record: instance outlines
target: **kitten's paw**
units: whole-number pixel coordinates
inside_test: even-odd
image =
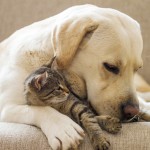
[[[93,142],[94,148],[94,150],[108,150],[110,146],[110,143],[105,137],[101,136],[98,138],[94,138]]]
[[[120,120],[118,118],[112,117],[108,115],[100,115],[102,116],[97,116],[97,119],[99,124],[103,130],[105,130],[110,133],[115,134],[119,132],[121,130],[122,126]]]
[[[77,149],[77,148],[83,139],[84,133],[84,132],[80,126],[73,121],[68,117],[59,113],[54,113],[56,114],[51,115],[44,120],[45,122],[42,123],[41,128],[44,133],[45,134],[52,149],[53,150],[66,150],[70,148]]]

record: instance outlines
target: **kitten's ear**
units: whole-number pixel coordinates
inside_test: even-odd
[[[56,56],[54,56],[46,65],[46,67],[56,70],[57,70],[58,67],[56,59]]]
[[[36,77],[35,78],[35,87],[40,91],[43,85],[45,85],[47,77],[48,77],[48,75],[47,71],[43,73],[44,74],[39,75]]]

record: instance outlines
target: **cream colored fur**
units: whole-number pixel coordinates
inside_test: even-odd
[[[134,74],[137,69],[142,66],[142,61],[141,56],[143,45],[139,24],[134,20],[128,16],[118,11],[111,9],[101,8],[91,5],[84,5],[72,7],[59,14],[21,29],[17,31],[7,39],[0,44],[0,115],[0,121],[13,122],[29,124],[38,126],[44,133],[47,137],[50,145],[54,150],[61,146],[58,137],[62,142],[63,150],[65,150],[72,146],[77,146],[82,137],[78,134],[84,132],[81,128],[69,118],[61,114],[52,108],[48,107],[35,107],[26,105],[23,95],[23,84],[24,80],[30,73],[32,71],[45,63],[55,55],[57,56],[57,62],[59,67],[76,73],[79,77],[83,79],[86,85],[88,99],[99,113],[111,115],[118,117],[120,116],[119,106],[122,101],[127,101],[130,97],[131,101],[137,102],[135,90],[133,83]],[[107,71],[103,66],[103,62],[107,62],[118,66],[120,70],[119,75],[115,75]]]

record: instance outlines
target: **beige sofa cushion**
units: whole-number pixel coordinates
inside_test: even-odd
[[[0,150],[50,150],[50,148],[48,144],[48,142],[45,136],[41,131],[41,130],[35,127],[27,125],[20,124],[6,123],[0,123]],[[111,145],[111,146],[110,150],[150,150],[150,123],[143,122],[141,123],[136,123],[124,124],[123,127],[122,131],[120,133],[115,135],[109,134],[105,132],[105,134],[110,141]],[[83,143],[81,150],[92,150],[90,143],[86,137],[86,141],[87,142]]]

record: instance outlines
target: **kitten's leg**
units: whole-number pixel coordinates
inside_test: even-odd
[[[98,122],[102,129],[107,131],[107,132],[115,134],[119,132],[121,130],[122,126],[120,120],[118,118],[112,117],[108,115],[103,115],[95,117],[97,118]]]
[[[65,111],[62,112],[68,115],[70,114],[70,117],[74,119],[77,122],[82,125],[88,134],[92,145],[93,145],[94,149],[95,150],[107,150],[109,148],[110,144],[108,140],[107,140],[103,134],[101,129],[95,116],[93,112],[88,107],[75,97],[72,95],[70,95],[67,101],[65,101],[63,108],[65,108]],[[62,108],[61,110],[63,110]]]
[[[95,116],[94,117],[90,111],[89,113],[85,113],[81,114],[81,121],[80,121],[82,125],[86,130],[88,134],[94,148],[94,150],[107,150],[109,148],[110,144],[108,140],[107,140],[103,134],[101,129],[99,125]]]

